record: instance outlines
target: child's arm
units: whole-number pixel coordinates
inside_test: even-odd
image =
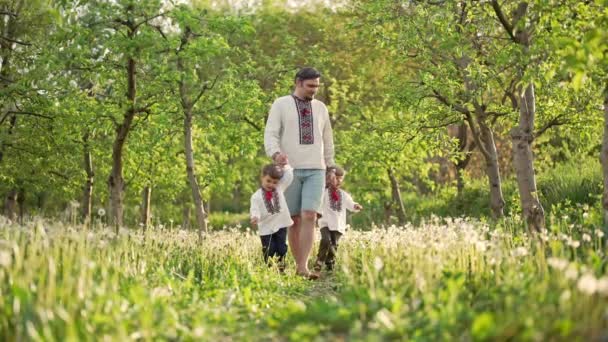
[[[343,190],[345,206],[349,211],[356,212],[358,212],[364,208],[359,204],[355,202],[354,201],[351,195],[344,191]]]
[[[261,215],[260,211],[259,213],[259,208],[256,202],[255,194],[251,196],[250,205],[250,221],[252,225],[257,225],[260,219]]]
[[[285,191],[288,186],[292,183],[294,177],[293,172],[293,168],[288,164],[286,164],[283,168],[284,173],[277,186],[279,191]]]

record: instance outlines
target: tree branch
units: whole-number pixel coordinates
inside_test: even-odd
[[[5,10],[0,10],[0,15],[5,15],[10,16],[14,18],[18,17],[17,16],[17,13],[12,12]]]
[[[133,28],[133,30],[137,30],[139,27],[140,26],[147,23],[152,20],[159,17],[163,16],[169,12],[170,11],[166,11],[147,18],[146,18],[140,22],[135,24]]]
[[[242,120],[246,122],[256,129],[258,131],[262,131],[262,129],[261,127],[246,116],[243,116]]]
[[[461,113],[466,114],[471,112],[465,107],[459,104],[454,104],[449,101],[446,97],[440,94],[437,90],[433,89],[432,88],[433,95],[434,93],[433,97],[437,99],[442,103],[451,108]]]
[[[501,24],[507,32],[510,37],[512,41],[518,43],[518,41],[514,34],[513,29],[513,27],[504,14],[497,0],[492,0],[491,4],[494,11],[497,16],[497,17]]]
[[[30,43],[21,41],[7,37],[6,36],[0,35],[0,39],[2,39],[9,42],[18,44],[20,45],[29,46],[33,45]]]
[[[541,128],[535,133],[534,134],[534,139],[538,138],[540,136],[546,132],[549,129],[553,127],[559,126],[570,123],[570,120],[566,119],[562,120],[567,115],[564,114],[556,116],[549,121]]]
[[[6,119],[10,114],[26,115],[33,116],[43,118],[50,120],[53,120],[53,117],[48,116],[48,115],[30,112],[20,111],[7,111],[0,121],[0,125],[2,125]]]
[[[196,104],[205,93],[208,89],[209,90],[213,89],[216,83],[220,76],[220,74],[218,74],[210,86],[206,84],[203,86],[199,93],[194,99],[191,105],[193,106],[196,105]]]

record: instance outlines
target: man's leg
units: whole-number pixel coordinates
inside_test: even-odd
[[[299,238],[299,252],[298,250],[299,257],[297,260],[297,272],[303,274],[307,274],[310,272],[308,268],[308,261],[311,250],[313,245],[314,239],[314,232],[316,217],[316,211],[309,211],[307,210],[302,212],[300,225]]]
[[[289,248],[293,257],[297,264],[298,262],[299,250],[300,228],[300,216],[292,216],[292,220],[294,221],[294,224],[288,228],[287,236],[288,235]]]
[[[294,178],[290,186],[286,189],[284,193],[288,208],[294,222],[289,228],[288,226],[287,236],[289,244],[289,248],[297,265],[298,255],[299,257],[300,223],[301,199],[302,193],[302,181],[300,177],[300,170],[295,169],[294,172]]]
[[[320,212],[323,193],[325,186],[325,170],[306,170],[306,174],[302,178],[301,215],[299,238],[299,258],[297,261],[298,273],[308,275],[310,272],[307,265],[309,256],[314,242],[315,224],[317,217],[317,213]]]

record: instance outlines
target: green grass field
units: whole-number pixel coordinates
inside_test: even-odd
[[[608,338],[608,279],[601,231],[557,222],[546,232],[533,239],[521,232],[516,221],[490,228],[478,221],[439,219],[412,227],[375,227],[367,232],[348,231],[340,245],[337,270],[315,282],[301,279],[293,274],[293,260],[285,275],[263,265],[258,236],[235,229],[213,232],[200,244],[193,232],[174,230],[140,232],[123,230],[117,235],[104,227],[85,231],[82,227],[40,222],[23,227],[1,225],[0,230],[0,339],[4,341],[127,340],[391,340],[447,341],[452,340],[538,340],[590,341]]]

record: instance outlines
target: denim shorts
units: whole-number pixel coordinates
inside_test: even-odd
[[[325,186],[325,170],[319,169],[295,169],[293,181],[284,193],[288,208],[292,216],[299,215],[303,211],[315,211],[319,213],[321,212],[321,205],[323,193]]]

